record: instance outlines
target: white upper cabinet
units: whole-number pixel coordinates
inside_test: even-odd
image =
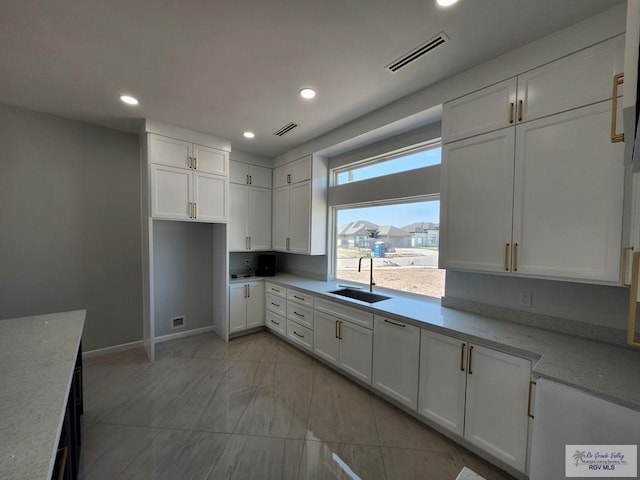
[[[512,78],[444,104],[443,109],[443,116],[442,131],[443,143],[446,143],[503,128],[513,125],[515,120],[516,93],[517,79]]]
[[[299,169],[281,170],[293,164],[274,169],[273,212],[272,248],[277,251],[311,255],[322,255],[326,253],[327,211],[327,195],[328,173],[326,159],[318,157],[309,156],[292,163],[298,164]],[[288,171],[292,173],[282,174]]]
[[[513,232],[514,256],[511,266],[513,273],[529,276],[562,277],[617,283],[620,278],[620,265],[624,178],[623,143],[610,143],[611,102],[602,102],[597,104],[541,119],[519,126],[516,131]]]
[[[265,251],[271,249],[271,212],[272,190],[263,188],[256,188],[246,185],[231,183],[229,189],[230,214],[228,224],[228,245],[229,251]]]
[[[525,73],[518,76],[518,89],[517,122],[524,122],[606,100],[611,98],[612,90],[612,77],[624,69],[624,36],[619,36],[585,49],[571,55]]]
[[[312,171],[313,155],[308,155],[304,157],[282,166],[278,167],[273,170],[273,187],[276,188],[291,184],[302,182],[312,178]]]
[[[272,169],[270,168],[247,164],[235,161],[230,161],[230,182],[233,183],[263,188],[272,188]]]
[[[150,168],[151,214],[153,218],[188,221],[207,222],[226,222],[228,214],[228,152],[214,148],[152,133],[147,133],[147,143],[148,163]]]
[[[503,129],[443,146],[443,163],[441,173],[441,223],[440,268],[467,268],[480,271],[497,272],[508,270],[512,223],[514,148],[514,129]]]
[[[612,77],[623,69],[624,59],[624,36],[618,36],[509,79],[474,92],[444,104],[442,133],[443,143],[447,143],[503,128],[609,99],[612,91]]]
[[[506,273],[524,276],[616,285],[620,283],[623,201],[625,178],[622,146],[611,143],[610,134],[612,111],[612,75],[621,67],[624,38],[619,36],[517,76],[518,95],[513,109],[511,101],[489,108],[483,101],[508,97],[507,90],[513,86],[513,79],[453,101],[443,109],[443,132],[453,132],[453,136],[472,135],[446,144],[443,149],[441,187],[441,238],[440,267]],[[514,115],[506,128],[498,128],[493,113],[501,109]],[[480,119],[484,112],[476,108],[485,108],[487,112],[487,129],[494,132],[481,134]]]

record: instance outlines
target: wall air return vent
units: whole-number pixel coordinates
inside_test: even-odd
[[[274,135],[282,137],[283,136],[298,126],[299,125],[293,122],[290,122],[272,134]]]
[[[426,54],[431,52],[435,49],[444,44],[449,39],[444,32],[441,32],[425,42],[386,66],[384,67],[393,73],[394,73],[418,59]]]

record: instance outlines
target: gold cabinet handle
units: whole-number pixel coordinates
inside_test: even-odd
[[[287,174],[287,183],[290,184],[291,182],[291,174]]]
[[[629,293],[629,315],[628,320],[627,343],[631,346],[640,347],[640,342],[635,341],[637,304],[638,286],[638,275],[640,268],[640,252],[634,252],[632,259],[632,270],[631,285]]]
[[[281,290],[274,287],[271,287],[271,290],[275,292],[280,292]]]
[[[518,103],[518,121],[521,122],[523,118],[523,100],[519,100]]]
[[[197,157],[193,157],[194,165],[193,169],[196,170],[197,170]]]
[[[466,347],[466,343],[462,343],[461,348],[460,368],[460,369],[463,373],[465,371],[464,364],[464,355]]]
[[[469,350],[469,357],[468,362],[469,360],[468,367],[468,374],[471,375],[472,373],[472,355],[474,347],[473,345],[470,345]]]
[[[198,212],[197,207],[198,209],[197,203],[193,202],[195,203],[193,203],[194,213],[193,217],[194,219],[198,217]]]
[[[249,178],[250,178],[248,174],[246,175],[246,179],[245,181],[247,185],[251,183],[250,182]]]
[[[192,204],[190,201],[188,204],[188,217],[191,218],[192,218]]]
[[[304,318],[306,316],[303,314],[301,314],[296,311],[292,311],[294,312],[292,313],[300,318]]]
[[[617,118],[618,96],[618,86],[624,84],[624,72],[613,75],[612,101],[611,124],[611,142],[614,143],[625,142],[624,133],[617,133]]]
[[[276,324],[276,325],[280,325],[280,322],[275,321],[274,319],[270,319],[270,322]]]
[[[385,318],[384,321],[384,322],[400,327],[404,328],[407,326],[404,324],[400,323],[389,320]]]
[[[192,157],[190,156],[188,156],[188,168],[191,169],[192,169]]]
[[[512,124],[514,123],[514,102],[510,102],[509,107],[509,114],[508,112],[509,123]]]
[[[513,248],[513,256],[512,261],[513,259],[513,267],[512,269],[514,272],[518,270],[518,263],[517,265],[518,257],[518,243],[514,243]]]
[[[338,339],[339,339],[338,327],[339,321],[337,320],[335,320],[335,338]]]
[[[250,297],[251,286],[249,285],[247,285],[247,298],[251,298]]]
[[[509,266],[508,262],[509,258],[509,251],[510,243],[505,243],[504,260],[504,267],[505,271],[509,271]]]
[[[527,416],[533,419],[534,419],[534,415],[531,412],[532,393],[533,385],[537,385],[538,384],[534,381],[532,379],[529,383],[528,401],[527,412]]]
[[[304,297],[300,297],[296,295],[293,295],[294,298],[299,300],[304,301],[305,299]]]
[[[294,330],[293,333],[295,335],[301,338],[304,338],[304,335],[299,334],[298,332]]]
[[[250,251],[252,247],[252,237],[248,237],[248,241],[249,249]]]
[[[343,338],[342,335],[342,323],[344,322],[340,321],[339,322],[339,337],[337,337],[341,340]]]
[[[290,239],[288,236],[286,239],[286,250],[290,250]]]
[[[252,176],[250,175],[248,176],[249,180],[249,185],[252,185]]]
[[[277,304],[273,302],[271,302],[271,306],[272,305],[278,308],[282,305],[278,304]]]
[[[627,265],[629,252],[634,250],[634,246],[626,246],[628,247],[624,247],[623,252],[622,275],[622,286],[626,288],[628,288],[632,285],[630,283],[626,283]]]

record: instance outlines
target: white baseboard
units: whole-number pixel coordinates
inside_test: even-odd
[[[155,337],[154,341],[156,344],[171,340],[173,340],[203,333],[212,332],[214,329],[213,325],[205,327],[189,330],[181,332],[169,334],[157,337]]]
[[[128,350],[138,348],[143,348],[145,343],[141,340],[137,341],[113,346],[84,352],[82,354],[82,358],[85,359],[94,357]]]

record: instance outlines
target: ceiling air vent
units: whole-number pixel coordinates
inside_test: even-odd
[[[425,42],[396,60],[384,67],[393,73],[394,73],[428,53],[432,52],[433,50],[442,45],[449,39],[444,32],[441,32]]]
[[[282,137],[283,136],[298,126],[299,125],[293,122],[290,122],[272,134],[274,135]]]

